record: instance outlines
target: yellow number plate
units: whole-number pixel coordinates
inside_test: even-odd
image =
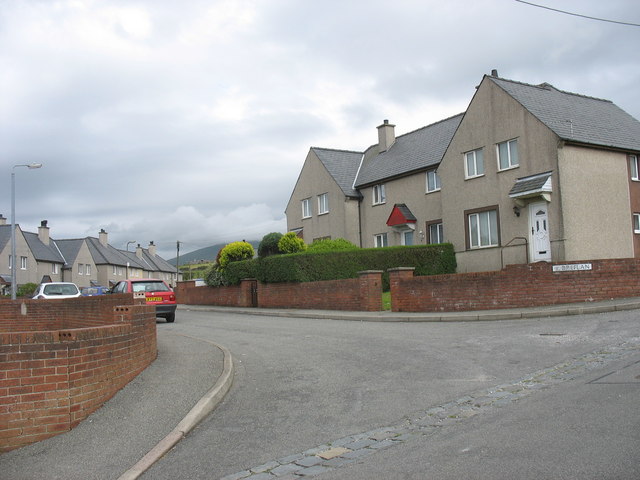
[[[162,301],[162,297],[147,297],[146,300],[148,302],[160,302]]]

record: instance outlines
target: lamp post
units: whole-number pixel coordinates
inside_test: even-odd
[[[128,249],[130,244],[134,244],[137,242],[135,241],[128,241],[126,245],[126,249],[127,253],[129,251]]]
[[[13,170],[18,167],[26,167],[29,169],[37,169],[42,167],[42,164],[38,163],[33,163],[29,164],[21,164],[13,166],[11,176],[11,299],[15,301],[16,297],[17,285],[16,286],[17,279],[16,275],[17,271],[16,252],[16,245],[15,230],[16,226],[15,217],[15,173]]]

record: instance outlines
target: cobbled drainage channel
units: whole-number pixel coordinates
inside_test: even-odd
[[[430,434],[440,427],[455,424],[498,407],[506,406],[539,390],[577,378],[595,369],[601,368],[612,362],[623,358],[640,350],[640,339],[634,339],[622,344],[610,346],[543,370],[539,371],[510,383],[499,385],[464,396],[456,400],[430,408],[406,419],[401,423],[341,438],[302,452],[278,459],[256,467],[223,477],[221,480],[291,480],[315,476],[350,464],[372,455],[378,451],[400,445],[413,436]]]

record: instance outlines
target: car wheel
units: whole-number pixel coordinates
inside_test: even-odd
[[[172,314],[168,314],[165,318],[167,323],[173,323],[175,320],[175,313],[170,313]]]

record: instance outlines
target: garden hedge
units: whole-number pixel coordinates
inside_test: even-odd
[[[358,272],[366,270],[383,270],[383,288],[388,290],[388,269],[398,267],[415,267],[415,275],[429,275],[455,273],[456,263],[453,244],[443,244],[420,246],[405,246],[348,250],[332,252],[311,252],[273,256],[229,263],[224,271],[228,284],[237,284],[244,278],[255,278],[264,283],[295,282],[306,282],[350,278],[357,278]]]

